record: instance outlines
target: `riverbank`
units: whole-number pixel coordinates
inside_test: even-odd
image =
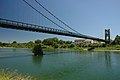
[[[50,49],[48,46],[47,48],[43,48],[43,51],[48,50],[53,51],[54,50],[58,51],[58,50],[71,51],[89,51],[87,50],[91,47],[81,47],[67,48],[54,48],[50,47]],[[96,47],[92,50],[90,51],[107,51],[120,52],[120,48],[112,47]],[[1,48],[17,48],[15,47],[0,47]],[[30,48],[23,48],[26,49],[32,49]],[[23,49],[22,47],[21,49]]]
[[[17,73],[17,71],[11,71],[7,69],[6,70],[2,69],[0,69],[0,80],[37,80],[28,75],[22,75]]]
[[[120,52],[120,48],[118,47],[97,47],[99,48],[95,48],[94,51],[109,51]]]
[[[1,48],[18,48],[16,47],[0,47]],[[26,49],[31,49],[29,48],[23,48]],[[23,49],[22,47],[21,49]],[[19,47],[19,49],[20,49],[20,48]]]
[[[120,50],[92,50],[95,51],[102,51],[100,52],[105,51],[109,51],[116,52],[120,52]]]

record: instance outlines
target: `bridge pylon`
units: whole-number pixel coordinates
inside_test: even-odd
[[[110,29],[105,29],[105,39],[106,43],[104,44],[110,44]]]

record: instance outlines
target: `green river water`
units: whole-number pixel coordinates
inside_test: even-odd
[[[24,75],[25,74],[27,74],[39,80],[120,80],[120,53],[118,52],[83,52],[68,50],[57,49],[55,50],[46,50],[45,49],[44,54],[46,54],[40,57],[36,57],[32,56],[32,53],[30,49],[12,48],[0,48],[0,68],[5,69],[7,68],[11,70],[17,70],[17,72]]]

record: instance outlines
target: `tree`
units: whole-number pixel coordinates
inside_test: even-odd
[[[18,42],[16,41],[11,42],[14,44],[15,44]]]
[[[58,41],[58,38],[54,37],[56,38],[52,38],[44,39],[43,42],[44,45],[53,46],[54,46],[54,43],[58,43],[59,39]]]
[[[29,41],[28,44],[34,44],[33,41]]]
[[[61,40],[60,39],[58,43],[61,44],[65,43],[65,41]]]
[[[40,44],[38,44],[34,46],[33,51],[34,55],[37,56],[43,55],[43,53],[42,48]]]
[[[115,38],[115,40],[113,42],[114,45],[120,45],[120,36],[117,35]]]
[[[53,45],[51,45],[55,48],[58,48],[59,46],[55,41]]]
[[[43,42],[44,45],[48,45],[48,46],[52,45],[52,41],[49,37],[48,39],[44,39]]]
[[[36,40],[35,41],[36,44],[41,44],[42,41],[38,39]]]
[[[74,44],[70,44],[68,47],[68,48],[72,48],[75,47]]]
[[[64,43],[69,44],[73,43],[71,42],[73,41],[67,41]]]
[[[33,41],[29,41],[27,44],[27,47],[30,48],[34,47],[34,45]]]
[[[0,46],[2,46],[2,42],[0,42]]]

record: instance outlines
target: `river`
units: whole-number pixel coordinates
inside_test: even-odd
[[[105,51],[97,52],[83,52],[67,50],[58,49],[54,50],[46,50],[45,49],[44,54],[46,54],[40,57],[36,57],[32,56],[32,53],[30,49],[14,48],[0,48],[0,68],[5,69],[7,68],[11,70],[17,70],[17,72],[24,75],[25,74],[27,74],[34,77],[39,80],[120,80],[120,53],[118,52],[103,52]]]

